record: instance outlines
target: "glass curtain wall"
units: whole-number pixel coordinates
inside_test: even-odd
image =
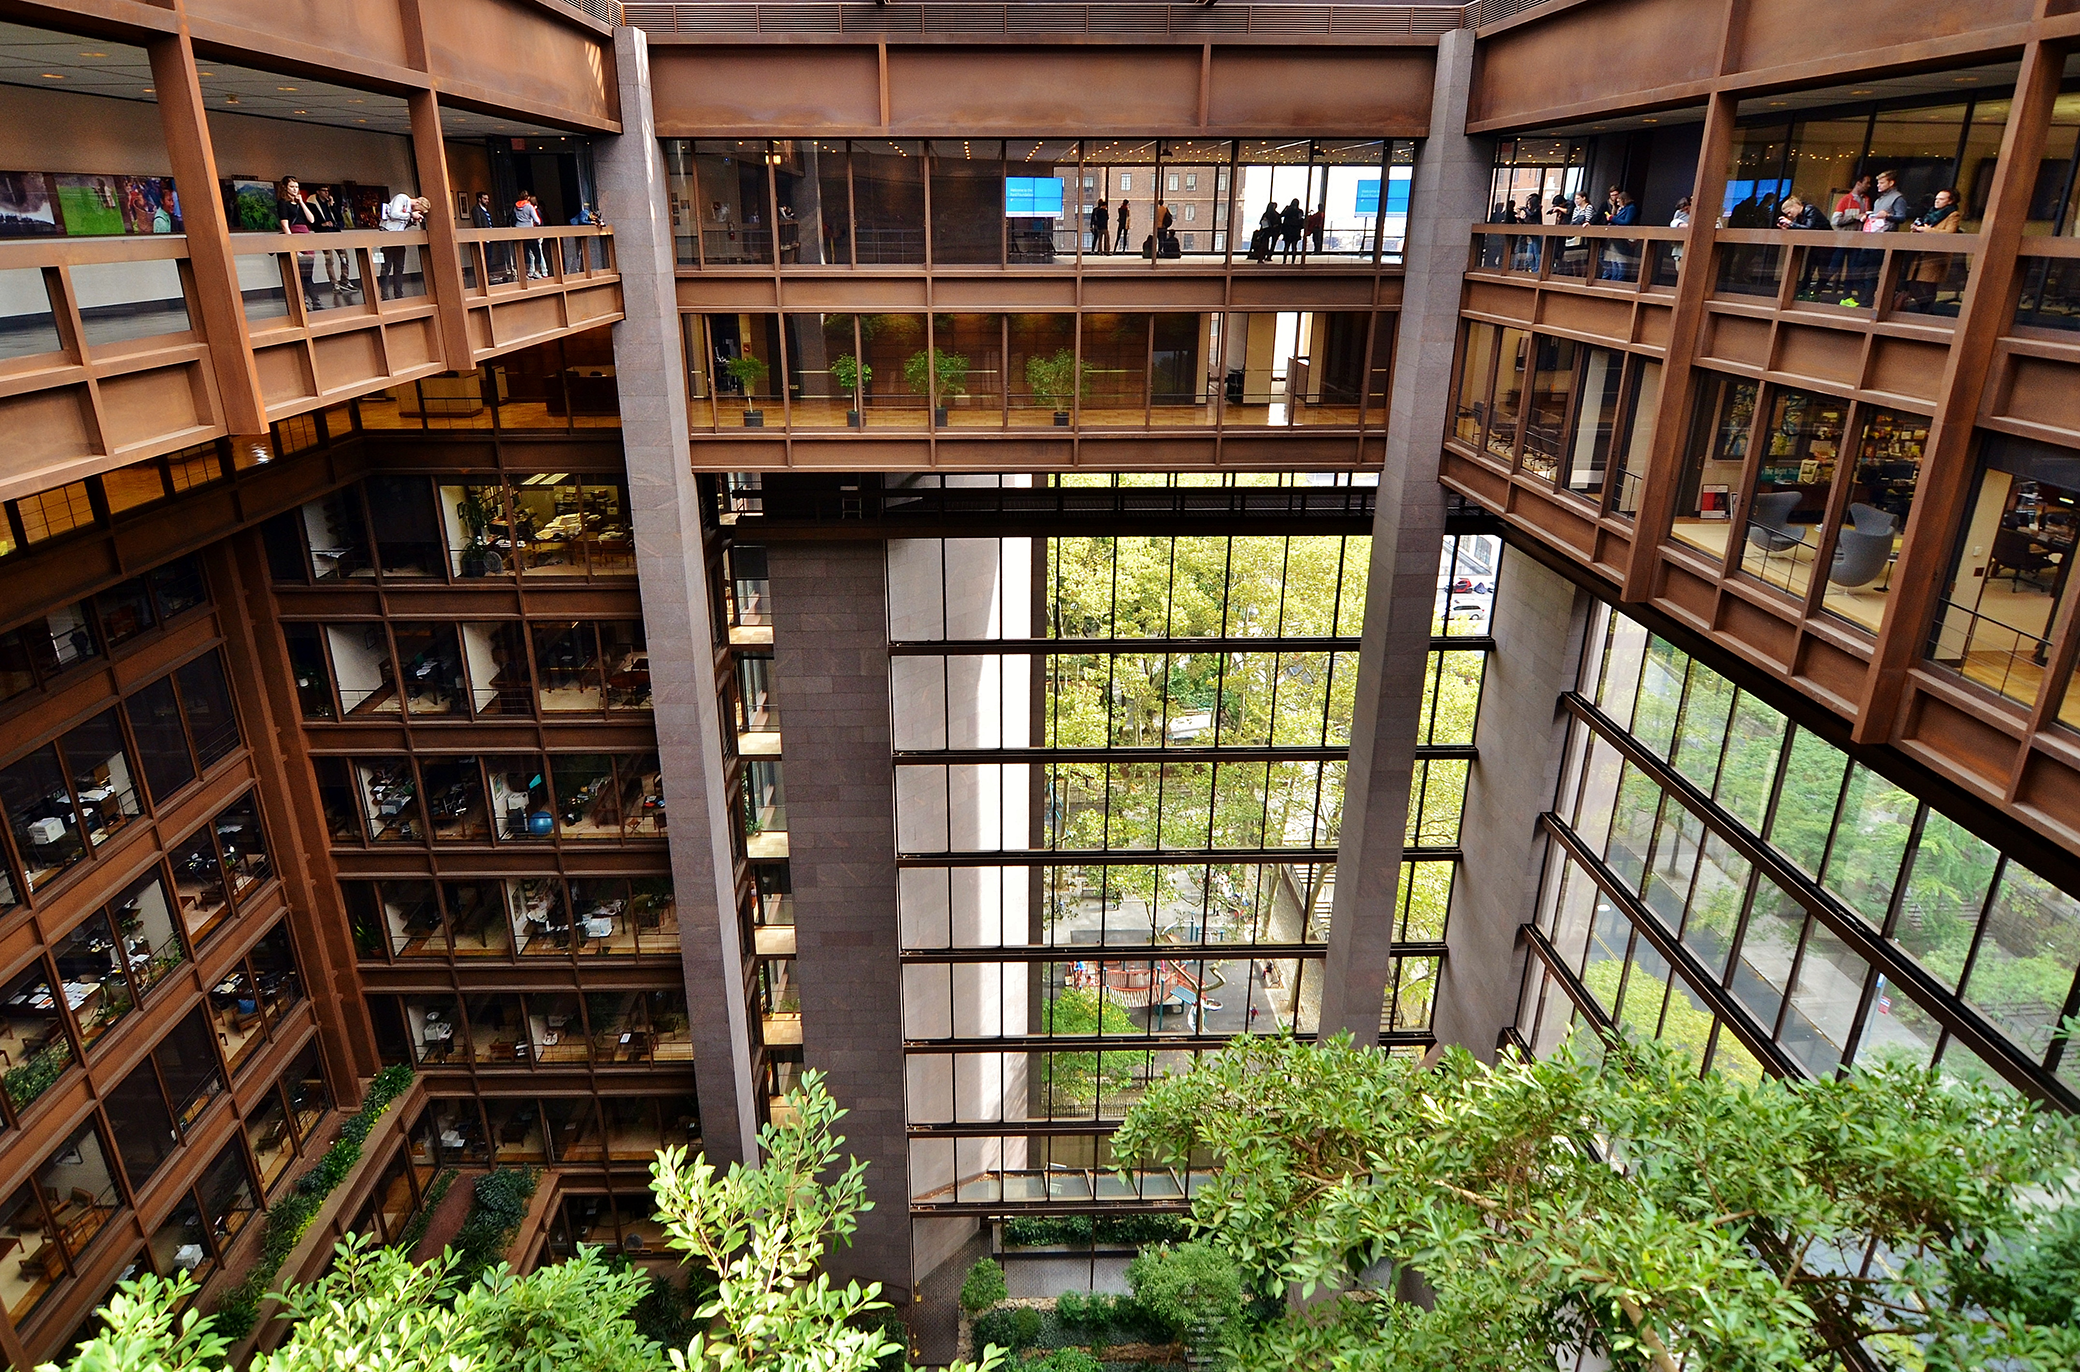
[[[1414,141],[1368,139],[939,139],[927,140],[664,140],[676,260],[681,267],[800,267],[903,264],[1003,265],[1326,262],[1345,266],[1400,261],[1413,175]]]
[[[1378,432],[1387,423],[1394,312],[1311,311],[865,314],[690,314],[683,316],[689,425],[698,432],[750,428],[807,431],[1046,428],[1199,430],[1308,427]],[[528,574],[575,575],[627,570],[626,526],[600,518],[604,536],[542,544],[528,531],[547,523],[546,510],[519,531]],[[1614,423],[1601,409],[1591,416],[1592,435],[1577,442],[1571,488],[1599,490]],[[502,522],[486,545],[458,528],[457,576],[505,575],[511,571]],[[1567,346],[1569,358],[1579,355],[1604,410],[1620,398],[1617,355]],[[442,486],[466,520],[478,519],[465,488]]]
[[[1106,1136],[1149,1079],[1240,1032],[1316,1032],[1369,540],[1299,536],[900,540],[888,547],[899,866],[910,1121],[934,1130],[912,1146],[913,1199],[919,1203],[1182,1198],[1188,1177],[1163,1168],[1112,1175]]]
[[[1627,617],[1600,606],[1592,620],[1580,694],[1565,698],[1573,716],[1518,1030],[1541,1053],[1570,1037],[1619,1025],[1674,1043],[1723,1073],[1752,1077],[1763,1071],[1822,1075],[1858,1062],[1888,1059],[2021,1086],[2038,1095],[2080,1085],[2080,1063],[2055,1031],[2072,1004],[2080,955],[2080,901],[2041,874]]]

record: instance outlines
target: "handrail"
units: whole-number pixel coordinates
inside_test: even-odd
[[[429,244],[429,234],[424,230],[383,231],[358,229],[310,235],[245,231],[231,233],[230,240],[234,255],[256,255],[262,252],[311,251],[324,249],[381,248]]]
[[[460,228],[455,231],[460,242],[502,242],[554,238],[559,239],[612,237],[612,228],[606,225],[584,225],[546,226],[532,226],[481,228]]]
[[[1975,254],[1984,249],[1984,235],[1976,233],[1916,234],[1906,231],[1896,231],[1879,234],[1838,230],[1720,229],[1712,230],[1714,241],[1738,245],[1821,246],[1875,250],[1886,248],[1909,248],[1948,253]]]
[[[1622,226],[1602,225],[1562,225],[1476,222],[1472,229],[1475,234],[1492,235],[1554,237],[1558,236],[1635,241],[1645,239],[1657,241],[1682,241],[1689,231],[1665,226],[1633,225]]]
[[[54,266],[74,266],[100,263],[186,259],[189,255],[186,235],[168,234],[147,236],[73,237],[46,237],[0,240],[0,270]]]
[[[1450,4],[1337,5],[1331,4],[1258,4],[1254,5],[1014,3],[747,3],[742,0],[705,0],[701,3],[646,3],[623,0],[624,22],[652,33],[771,35],[836,34],[956,34],[966,36],[1010,36],[1056,34],[1204,37],[1208,35],[1394,37],[1434,36],[1469,26],[1469,7]]]
[[[2032,236],[2023,238],[2017,256],[2032,258],[2080,258],[2080,237],[2063,237]]]

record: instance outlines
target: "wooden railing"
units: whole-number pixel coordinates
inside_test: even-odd
[[[1809,307],[1826,312],[1849,311],[1855,316],[1948,329],[1958,312],[1974,261],[1985,247],[1979,234],[1729,229],[1714,230],[1711,301],[1723,305],[1749,304],[1785,310]]]
[[[222,430],[222,407],[211,379],[184,235],[142,237],[40,238],[0,242],[0,428],[10,436],[0,467],[0,499],[49,488],[145,455],[211,437]]]
[[[603,226],[543,226],[523,228],[463,229],[457,231],[469,339],[473,360],[563,332],[620,319],[622,303],[611,228]]]
[[[1473,226],[1468,275],[1500,276],[1519,281],[1599,287],[1624,291],[1673,292],[1681,269],[1685,230],[1641,225],[1610,226],[1483,223]]]

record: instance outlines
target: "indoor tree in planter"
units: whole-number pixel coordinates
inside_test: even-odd
[[[905,361],[904,374],[906,383],[914,393],[931,395],[934,409],[934,424],[943,427],[948,423],[948,399],[965,393],[970,362],[964,355],[936,348],[918,350]]]
[[[460,573],[466,577],[480,577],[504,568],[491,565],[498,559],[488,544],[487,533],[490,526],[498,517],[493,487],[465,487],[464,497],[456,503],[456,515],[468,540],[460,555]]]
[[[845,392],[852,402],[846,414],[849,427],[862,428],[863,395],[866,387],[871,384],[873,373],[871,365],[862,362],[852,353],[844,353],[832,360],[830,370],[834,381]]]
[[[1113,1156],[1181,1166],[1210,1152],[1220,1168],[1192,1197],[1193,1230],[1236,1262],[1258,1302],[1218,1336],[1234,1372],[1338,1367],[1398,1372],[1550,1372],[1558,1349],[1588,1349],[1623,1371],[1797,1372],[1846,1366],[1890,1372],[2067,1372],[2080,1364],[2080,1137],[2073,1118],[1931,1070],[1889,1064],[1819,1079],[1740,1081],[1698,1069],[1695,1057],[1665,1044],[1621,1037],[1532,1062],[1505,1052],[1492,1067],[1453,1047],[1434,1063],[1355,1047],[1347,1034],[1319,1044],[1252,1035],[1151,1086],[1114,1135]],[[1396,1295],[1419,1282],[1428,1299],[1416,1305]]]
[[[764,360],[749,354],[743,354],[726,360],[724,370],[740,388],[745,398],[744,423],[746,427],[763,427],[764,413],[755,403],[757,390],[763,383],[770,369]]]
[[[1055,426],[1065,427],[1069,424],[1071,400],[1087,398],[1090,383],[1083,374],[1072,349],[1064,348],[1051,355],[1028,357],[1026,364],[1026,378],[1029,389],[1035,397],[1052,406]]]

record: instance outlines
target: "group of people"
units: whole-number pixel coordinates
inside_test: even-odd
[[[1919,211],[1900,188],[1895,171],[1859,176],[1836,200],[1832,212],[1825,213],[1792,189],[1778,201],[1773,193],[1760,193],[1734,206],[1727,216],[1727,227],[1814,231],[1956,233],[1963,228],[1956,191],[1947,187],[1936,190]],[[1881,255],[1871,249],[1838,248],[1828,252],[1808,251],[1797,289],[1804,298],[1839,294],[1843,304],[1863,304],[1874,293]],[[1898,284],[1900,307],[1926,311],[1932,304],[1952,264],[1944,254],[1917,253],[1905,268]]]
[[[1601,203],[1595,202],[1584,189],[1569,196],[1556,194],[1548,205],[1539,192],[1530,193],[1521,207],[1513,198],[1494,203],[1489,219],[1495,223],[1548,224],[1554,226],[1630,226],[1642,223],[1642,212],[1633,195],[1620,186],[1609,186]],[[1597,273],[1600,279],[1633,280],[1640,260],[1636,246],[1618,240],[1602,245]],[[1513,249],[1512,270],[1538,271],[1542,243],[1537,237],[1517,239]],[[1691,200],[1686,195],[1678,203],[1669,226],[1680,228],[1690,224]],[[1563,247],[1578,258],[1593,246],[1578,238],[1569,238]],[[1484,265],[1500,266],[1500,246],[1491,246],[1489,252],[1497,259]]]
[[[331,185],[320,185],[307,195],[295,176],[285,176],[277,183],[275,215],[283,234],[328,234],[368,227],[357,223],[352,205],[336,196]],[[297,253],[298,273],[306,310],[327,308],[319,299],[320,273],[333,308],[363,300],[363,288],[354,271],[354,252],[340,249],[319,249]],[[432,201],[400,192],[381,205],[374,228],[395,233],[424,226]],[[381,298],[392,299],[403,296],[407,253],[401,248],[375,253]]]
[[[284,234],[323,234],[370,227],[390,233],[424,229],[434,208],[429,198],[400,192],[381,204],[375,225],[357,224],[352,206],[324,184],[305,194],[297,177],[285,176],[277,183],[275,215]],[[340,249],[317,249],[296,254],[305,307],[311,311],[360,302],[365,296],[354,271],[354,252]],[[379,299],[399,299],[405,294],[408,252],[402,248],[375,251],[374,261],[379,270]],[[515,227],[539,227],[545,223],[538,198],[531,190],[519,193],[508,220]],[[528,279],[545,279],[550,276],[544,239],[523,240]],[[490,266],[494,281],[512,281],[517,269],[503,245],[490,245]],[[490,192],[479,191],[470,215],[473,228],[498,227]],[[597,225],[604,222],[589,202],[569,222],[574,225]],[[320,303],[320,284],[330,294],[330,306]]]
[[[1641,211],[1632,195],[1619,186],[1609,186],[1601,204],[1593,202],[1587,191],[1577,191],[1570,197],[1556,194],[1548,206],[1539,192],[1530,193],[1521,207],[1514,198],[1495,202],[1488,222],[1530,224],[1610,226],[1634,225],[1641,222]],[[1671,222],[1671,227],[1684,227],[1689,223],[1690,198],[1683,197]]]
[[[1311,240],[1315,253],[1323,248],[1324,216],[1320,209],[1310,214],[1303,210],[1298,199],[1293,199],[1281,210],[1275,199],[1267,204],[1250,239],[1249,261],[1269,262],[1282,246],[1284,262],[1298,261],[1304,241]],[[1131,201],[1122,201],[1117,208],[1116,233],[1112,232],[1115,211],[1102,196],[1089,210],[1090,250],[1094,255],[1129,252],[1132,216]],[[1173,211],[1160,200],[1151,206],[1155,226],[1140,245],[1143,257],[1181,258],[1182,246],[1175,229]]]
[[[1111,230],[1114,222],[1112,209],[1107,199],[1101,197],[1089,210],[1090,252],[1099,256],[1130,251],[1132,224],[1131,201],[1122,200],[1117,209],[1116,234]],[[1167,205],[1159,200],[1153,202],[1151,211],[1154,228],[1142,239],[1141,252],[1144,257],[1182,257],[1182,246],[1174,228],[1175,215]]]
[[[1269,262],[1274,251],[1281,251],[1281,262],[1291,263],[1300,260],[1303,244],[1311,241],[1313,252],[1323,251],[1324,213],[1319,209],[1311,213],[1304,211],[1297,199],[1293,199],[1281,210],[1274,199],[1268,202],[1252,235],[1249,257],[1252,261]]]

